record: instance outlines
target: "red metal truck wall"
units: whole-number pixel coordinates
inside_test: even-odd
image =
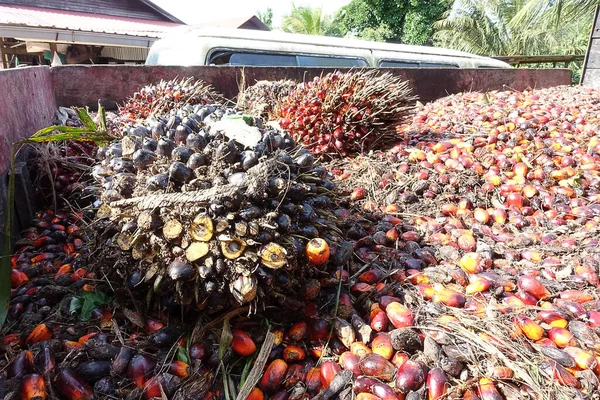
[[[51,125],[56,108],[56,102],[50,75],[50,69],[46,67],[26,67],[16,69],[0,70],[0,172],[6,170],[10,164],[11,150],[13,143],[27,138],[41,128]]]
[[[247,85],[252,85],[255,81],[265,79],[274,80],[286,78],[301,81],[311,79],[315,76],[335,69],[287,67],[220,67],[210,66],[188,67],[160,66],[122,66],[60,66],[52,69],[52,76],[58,104],[63,106],[80,105],[95,106],[99,100],[103,100],[105,106],[114,107],[115,103],[120,103],[138,89],[147,84],[177,77],[193,76],[213,85],[217,90],[228,98],[233,98],[237,95],[241,82],[245,80]],[[522,90],[528,87],[539,88],[571,84],[571,70],[564,69],[385,69],[410,81],[414,91],[422,101],[429,101],[454,93],[469,91],[483,91],[495,89],[501,89],[505,86],[518,90]]]

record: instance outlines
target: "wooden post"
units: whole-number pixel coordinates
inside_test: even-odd
[[[4,38],[0,38],[0,57],[2,61],[2,65],[3,69],[7,69],[8,67],[4,51]]]

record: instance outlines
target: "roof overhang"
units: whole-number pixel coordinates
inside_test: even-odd
[[[129,35],[92,32],[51,28],[4,25],[0,25],[0,37],[12,37],[21,40],[32,40],[59,43],[82,44],[104,46],[137,47],[149,48],[157,38],[135,36]]]

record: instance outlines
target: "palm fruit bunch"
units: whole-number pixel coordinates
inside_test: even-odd
[[[177,79],[166,81],[162,80],[156,84],[146,86],[133,94],[119,109],[120,119],[126,122],[134,122],[138,120],[147,118],[152,115],[163,115],[176,106],[182,106],[186,104],[192,105],[213,103],[222,99],[220,95],[215,92],[212,86],[200,80],[195,80],[189,76],[189,78]]]
[[[100,149],[98,155],[102,161],[94,167],[93,174],[100,184],[103,204],[97,215],[107,221],[102,264],[107,272],[119,272],[135,288],[150,296],[169,297],[173,304],[213,304],[214,308],[226,307],[228,302],[249,303],[261,294],[275,295],[278,286],[285,289],[301,277],[304,263],[299,263],[307,241],[313,238],[335,236],[336,226],[322,217],[331,203],[327,193],[334,186],[326,178],[327,171],[314,163],[314,157],[307,149],[297,148],[290,135],[249,126],[234,110],[216,106],[187,105],[166,118],[148,119],[145,123],[126,130],[122,139]],[[243,135],[234,136],[247,127]]]
[[[283,98],[291,94],[297,88],[297,82],[290,80],[268,81],[262,80],[251,86],[241,93],[238,99],[237,107],[249,115],[259,116],[265,119],[270,120],[275,119],[275,105]]]
[[[331,73],[302,84],[288,96],[283,98],[276,107],[281,127],[289,131],[297,142],[302,144],[316,155],[324,154],[345,156],[352,153],[362,152],[385,144],[396,137],[395,128],[408,114],[414,102],[408,83],[389,73],[380,73],[375,70],[343,73],[339,72]]]

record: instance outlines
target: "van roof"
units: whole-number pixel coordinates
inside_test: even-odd
[[[460,57],[475,59],[489,60],[489,58],[455,50],[446,49],[429,46],[422,46],[377,42],[363,40],[311,35],[298,34],[294,34],[277,31],[263,31],[240,29],[208,28],[189,26],[185,26],[174,29],[172,33],[177,36],[182,35],[187,36],[223,38],[242,39],[289,43],[352,48],[361,48],[366,50],[397,51],[416,54],[423,54]]]

